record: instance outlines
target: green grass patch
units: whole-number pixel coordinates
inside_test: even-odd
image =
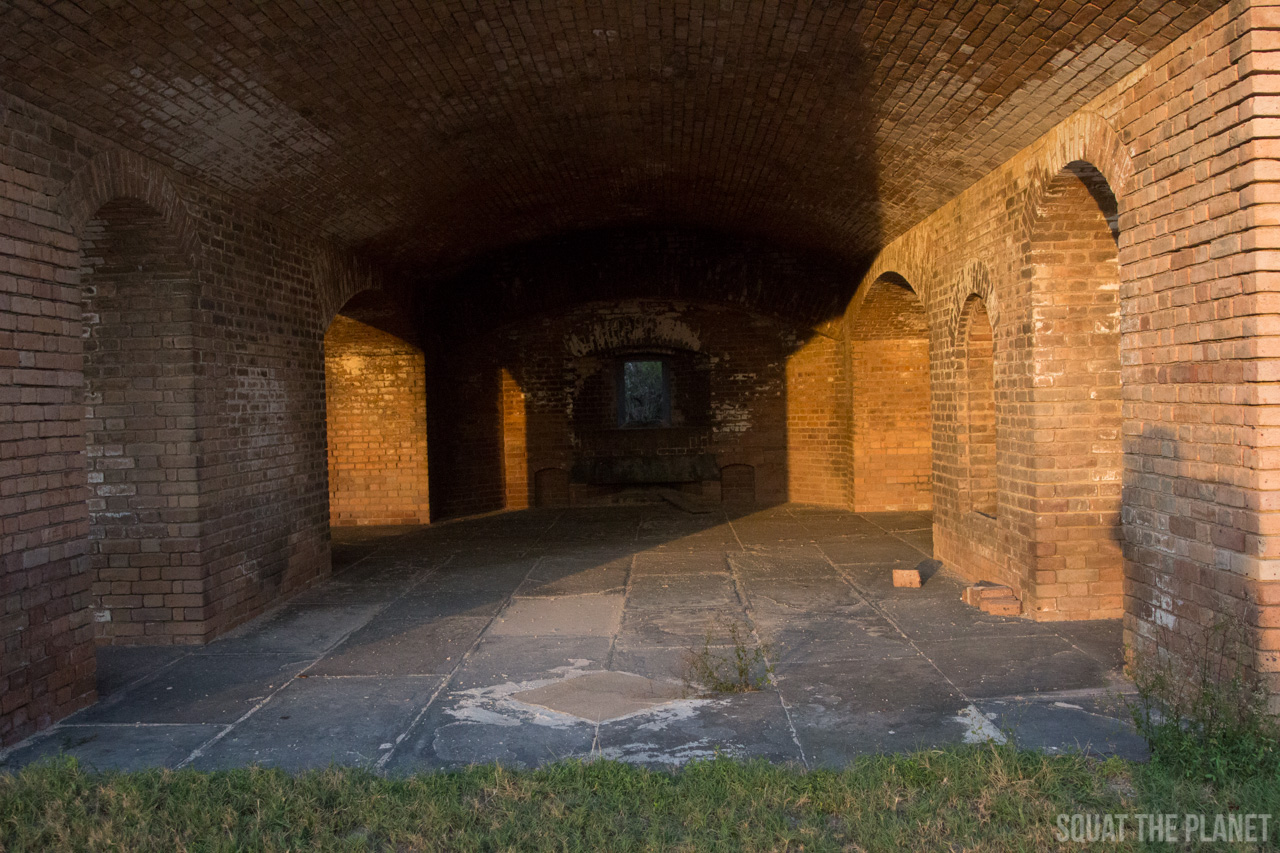
[[[1146,765],[1020,751],[1010,747],[978,746],[865,758],[835,772],[720,759],[691,765],[678,772],[657,772],[609,761],[559,763],[526,772],[488,766],[402,778],[381,778],[363,771],[334,769],[297,775],[261,768],[216,772],[158,770],[132,773],[93,773],[69,759],[38,764],[0,778],[0,850],[11,851],[86,850],[154,851],[600,851],[663,850],[681,851],[1078,850],[1082,845],[1057,840],[1057,816],[1062,813],[1202,812],[1250,811],[1280,815],[1280,789],[1275,779],[1243,778],[1211,786]],[[1131,839],[1124,844],[1090,845],[1089,849],[1145,849]],[[1148,849],[1186,849],[1157,843]]]

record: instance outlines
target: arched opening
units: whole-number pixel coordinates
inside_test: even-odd
[[[89,551],[96,639],[101,643],[199,642],[204,631],[205,581],[199,556],[201,514],[196,441],[196,365],[193,327],[196,286],[192,269],[172,228],[157,211],[139,200],[124,198],[107,202],[85,226],[82,242],[85,426],[88,469]]]
[[[423,351],[397,336],[341,314],[335,317],[325,337],[325,393],[328,447],[330,518],[331,526],[426,524],[430,517],[429,502],[426,379]]]
[[[1032,228],[1028,259],[1032,284],[1032,314],[1034,337],[1033,429],[1038,437],[1034,495],[1038,545],[1035,570],[1036,610],[1053,618],[1109,618],[1121,616],[1123,605],[1123,561],[1119,545],[1122,478],[1122,407],[1120,350],[1120,307],[1116,200],[1104,177],[1092,165],[1078,160],[1061,171],[1047,187]]]
[[[904,279],[891,274],[874,281],[849,325],[851,371],[852,421],[853,509],[858,512],[932,510],[932,431],[929,326],[922,302]]]
[[[962,414],[958,438],[962,447],[961,457],[963,461],[962,507],[965,512],[975,512],[994,518],[998,512],[997,471],[997,425],[995,397],[994,346],[993,329],[985,303],[978,295],[971,295],[965,303],[960,323],[960,406]]]
[[[840,341],[818,330],[809,331],[786,358],[785,372],[787,500],[798,503],[837,507],[848,507],[848,402],[846,393],[845,353]]]
[[[500,372],[502,411],[502,432],[505,490],[505,510],[529,509],[531,485],[529,476],[526,396],[510,370],[502,368]]]

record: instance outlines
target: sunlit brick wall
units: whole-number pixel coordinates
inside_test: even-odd
[[[330,517],[333,526],[413,524],[429,522],[429,504],[426,390],[423,353],[394,336],[339,314],[325,336],[326,411],[328,438]]]

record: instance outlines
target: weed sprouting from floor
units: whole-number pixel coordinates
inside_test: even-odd
[[[1233,620],[1223,620],[1192,641],[1185,657],[1131,654],[1131,669],[1138,695],[1127,703],[1136,727],[1148,744],[1153,762],[1180,778],[1214,784],[1256,776],[1276,779],[1280,774],[1280,725],[1267,709],[1268,693],[1249,668],[1250,651],[1245,627]]]
[[[714,627],[708,628],[700,645],[686,650],[682,675],[686,688],[690,690],[700,689],[714,693],[741,693],[758,691],[770,685],[774,668],[769,662],[770,647],[766,644],[758,644],[751,638],[749,629],[737,622],[720,623],[730,641],[727,653],[718,652],[717,635]]]

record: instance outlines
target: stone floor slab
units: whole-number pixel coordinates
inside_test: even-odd
[[[612,592],[620,593],[625,589],[629,574],[629,565],[618,565],[623,561],[615,560],[605,564],[593,566],[588,563],[568,563],[563,561],[547,565],[540,565],[516,590],[515,595],[523,597],[538,596],[549,596],[554,597]]]
[[[604,636],[532,636],[487,634],[450,683],[452,689],[461,690],[486,687],[506,683],[532,681],[571,669],[586,670],[602,669],[608,667],[613,638]]]
[[[889,531],[904,531],[911,530],[932,529],[932,512],[899,512],[861,513],[862,518],[882,529]]]
[[[312,677],[292,684],[196,759],[191,765],[197,769],[211,770],[258,764],[294,771],[323,768],[332,764],[371,768],[408,728],[444,680],[437,677],[322,678]]]
[[[513,767],[531,767],[562,759],[591,757],[596,737],[596,724],[564,715],[546,713],[539,715],[527,706],[508,708],[506,697],[485,695],[485,691],[464,691],[446,695],[437,700],[394,752],[385,769],[391,776],[442,768],[449,769],[496,762]]]
[[[1051,753],[1081,746],[1097,753],[1139,755],[1132,729],[1104,698],[1123,689],[1121,622],[1043,623],[988,615],[959,601],[964,581],[924,556],[932,529],[928,513],[861,514],[790,505],[692,516],[664,504],[519,512],[407,529],[334,530],[335,553],[348,569],[204,649],[101,649],[99,676],[102,701],[7,753],[7,767],[64,750],[102,767],[175,766],[216,735],[197,766],[235,766],[253,761],[295,769],[337,762],[400,773],[492,761],[529,766],[559,758],[605,756],[661,767],[721,753],[836,766],[858,755],[999,736]],[[775,677],[768,689],[748,694],[703,696],[683,681],[689,654],[733,655],[731,625],[747,652],[766,642]],[[650,678],[690,694],[636,709],[628,685]],[[576,717],[558,710],[554,696],[600,685]],[[922,589],[893,588],[890,568],[924,566]]]
[[[1092,710],[1075,697],[1066,697],[1057,700],[1047,699],[1036,701],[1007,701],[997,700],[981,701],[975,704],[1001,729],[1007,732],[1020,747],[1038,750],[1052,754],[1067,753],[1087,753],[1100,756],[1115,756],[1136,761],[1147,761],[1149,753],[1145,739],[1138,734],[1129,719]]]
[[[541,707],[597,723],[627,716],[681,699],[686,698],[687,688],[679,683],[665,680],[653,679],[627,672],[599,671],[514,693],[512,698],[523,703]]]
[[[617,632],[625,598],[618,594],[569,596],[556,598],[517,598],[497,617],[489,631],[494,636],[514,635],[529,636],[611,636]]]
[[[1056,633],[1052,623],[1039,623],[1023,618],[991,615],[964,603],[957,597],[946,596],[932,597],[906,595],[892,598],[879,598],[876,603],[882,612],[914,640],[927,642],[959,639],[998,638],[1002,640],[1035,636],[1051,636]]]
[[[636,554],[632,572],[635,578],[647,575],[696,574],[711,573],[728,573],[729,567],[723,552],[672,552],[644,551]]]
[[[813,763],[838,766],[860,755],[886,751],[905,751],[962,742],[965,728],[955,717],[969,701],[938,675],[935,669],[921,656],[893,658],[872,658],[779,666],[776,675],[780,692],[790,708],[791,718],[807,756]]]
[[[72,716],[69,723],[232,723],[298,674],[312,661],[297,656],[252,654],[191,655],[176,662],[150,678]]]
[[[384,619],[417,619],[467,616],[474,617],[496,615],[506,603],[520,582],[496,584],[462,578],[443,578],[434,576],[391,603],[379,616]]]
[[[446,675],[458,666],[463,656],[474,644],[490,621],[489,617],[453,616],[434,619],[384,619],[375,621],[349,636],[344,642],[327,653],[308,673],[317,676],[427,675],[434,674]]]
[[[780,665],[793,663],[822,662],[836,660],[861,660],[870,657],[898,658],[918,655],[916,647],[893,626],[868,605],[841,614],[809,613],[778,619],[755,614],[754,622],[758,635],[768,645],[771,659]]]
[[[736,607],[740,604],[736,587],[732,578],[724,574],[716,574],[651,575],[634,578],[628,593],[627,606],[638,609],[683,607],[688,608],[706,608],[716,610],[728,607]]]
[[[159,767],[175,768],[196,749],[224,728],[220,725],[187,724],[183,725],[63,725],[42,733],[27,741],[0,763],[0,770],[15,770],[35,761],[58,756],[73,756],[85,770],[135,771]]]
[[[656,708],[652,712],[600,725],[596,754],[603,757],[656,768],[667,768],[722,755],[738,758],[762,758],[776,762],[801,762],[801,752],[777,694],[772,689],[705,699],[693,698],[681,700]]]
[[[1102,686],[1107,684],[1107,668],[1094,658],[1083,653],[1056,635],[1020,637],[996,643],[957,639],[941,641],[921,641],[917,644],[925,656],[968,696],[984,698],[1042,693]]]
[[[172,663],[192,653],[196,649],[188,646],[108,646],[97,649],[97,686],[99,701],[105,700],[142,679],[150,676]]]
[[[243,625],[205,647],[200,653],[209,655],[282,654],[318,656],[338,643],[348,634],[364,625],[386,606],[379,602],[351,604],[318,602],[312,599],[288,604],[281,608]]]
[[[716,610],[683,608],[626,609],[618,637],[620,642],[635,645],[670,646],[688,648],[700,647],[710,633],[712,645],[730,645],[732,641],[727,625],[746,623],[745,611],[739,607]]]
[[[870,564],[891,567],[908,563],[914,566],[924,556],[915,548],[900,539],[887,537],[883,538],[853,539],[821,543],[821,548],[825,555],[836,565],[851,565]]]

